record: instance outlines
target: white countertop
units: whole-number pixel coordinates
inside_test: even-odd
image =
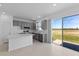
[[[33,35],[34,34],[13,34],[7,37],[10,39],[11,38],[20,38],[21,37]]]

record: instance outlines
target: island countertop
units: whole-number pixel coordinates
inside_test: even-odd
[[[26,36],[32,36],[34,34],[11,34],[13,35],[9,35],[8,37],[9,39],[12,38],[10,39],[18,38]]]

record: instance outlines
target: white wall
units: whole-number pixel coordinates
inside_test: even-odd
[[[51,20],[48,20],[47,23],[47,42],[50,43],[52,42],[51,37]]]
[[[10,36],[11,28],[13,23],[12,18],[13,20],[12,16],[7,15],[2,13],[1,15],[0,13],[0,40],[8,39],[7,38],[9,34]]]

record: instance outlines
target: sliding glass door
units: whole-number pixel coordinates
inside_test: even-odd
[[[51,34],[53,43],[60,45],[64,45],[63,46],[74,50],[79,51],[79,15],[73,15],[75,16],[70,16],[59,19],[55,19],[51,20]]]
[[[60,45],[62,44],[62,19],[53,19],[55,20],[51,20],[51,31],[52,39],[53,43]]]
[[[79,15],[75,15],[73,16],[64,17],[63,19],[63,46],[76,50],[79,50]]]

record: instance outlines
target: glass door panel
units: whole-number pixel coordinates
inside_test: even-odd
[[[63,46],[76,50],[79,50],[79,15],[75,15],[75,16],[64,17],[63,20]]]
[[[56,20],[52,20],[51,23],[51,34],[53,43],[60,45],[62,44],[62,19],[54,19]]]

